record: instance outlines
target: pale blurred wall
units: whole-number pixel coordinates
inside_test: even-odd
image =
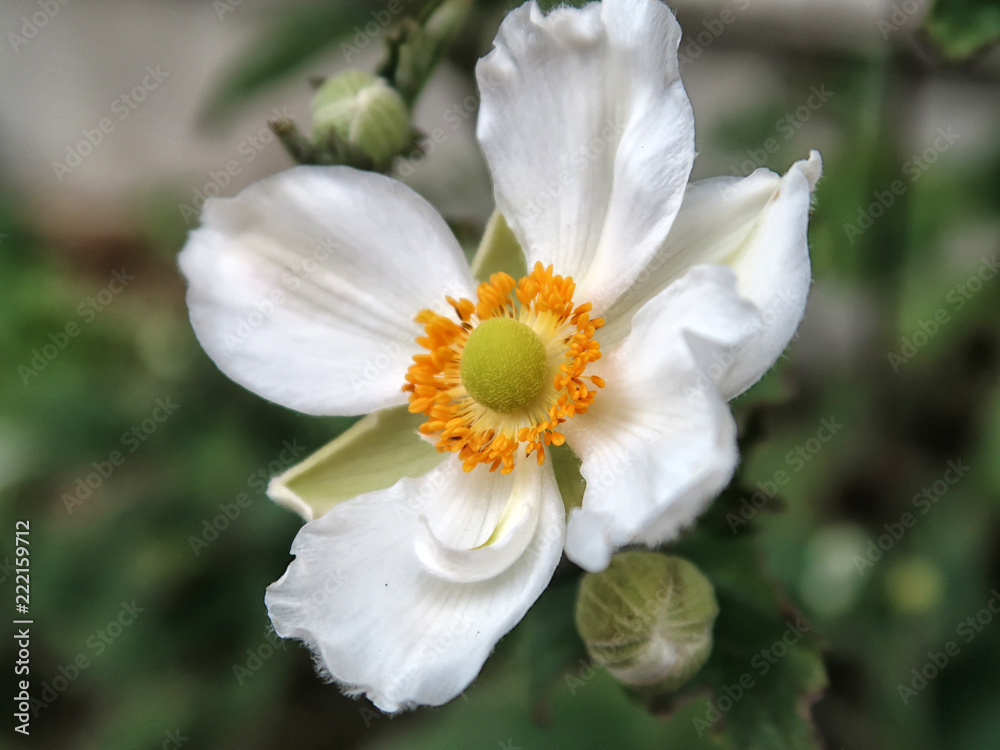
[[[263,3],[248,0],[221,19],[209,2],[165,2],[161,0],[69,0],[34,37],[14,51],[10,33],[21,35],[25,20],[42,12],[37,0],[4,0],[0,12],[4,63],[0,73],[0,114],[4,122],[0,154],[6,179],[55,220],[77,223],[81,231],[128,219],[131,203],[159,180],[177,178],[195,184],[227,159],[242,139],[263,125],[270,106],[264,101],[246,111],[241,127],[212,134],[196,131],[197,117],[217,79],[250,40],[250,27],[237,16],[252,13]],[[68,151],[108,117],[115,128],[72,173],[57,177],[52,162],[67,162]],[[167,74],[126,117],[120,100],[148,77],[147,67]],[[285,161],[278,147],[267,150],[238,177],[242,182],[282,167]],[[295,113],[303,112],[309,95],[290,87],[275,98]]]
[[[138,203],[151,191],[172,184],[193,202],[195,191],[212,182],[226,182],[225,165],[235,161],[239,171],[221,191],[229,196],[248,183],[292,165],[281,146],[265,129],[274,112],[290,115],[308,130],[308,107],[311,90],[302,74],[270,88],[234,113],[231,120],[209,130],[199,125],[204,108],[226,74],[253,53],[253,46],[271,17],[280,13],[283,3],[245,0],[220,16],[213,2],[180,2],[176,0],[70,0],[64,5],[52,0],[47,14],[37,0],[4,0],[0,7],[0,162],[5,184],[14,188],[49,232],[99,234],[128,226]],[[474,116],[411,176],[461,213],[488,214],[491,200],[487,175],[474,140]],[[435,128],[445,108],[471,94],[456,73],[441,69],[419,104],[416,118]],[[448,191],[448,172],[435,165],[452,158],[471,163],[476,190]],[[328,74],[349,66],[342,53],[334,46],[326,58],[317,59],[304,73]],[[85,131],[101,142],[70,171],[52,164],[75,165],[69,151],[87,139]],[[373,44],[351,63],[368,69],[377,62],[379,44]],[[51,16],[30,40],[32,16]],[[138,86],[140,102],[122,100]],[[99,133],[102,119],[108,131]]]

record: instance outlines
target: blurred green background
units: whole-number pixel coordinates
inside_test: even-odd
[[[715,748],[740,746],[732,734],[700,736],[692,719],[707,715],[707,696],[679,706],[645,705],[586,662],[571,619],[578,570],[564,562],[547,594],[500,646],[470,690],[449,705],[389,718],[317,679],[305,649],[273,638],[263,603],[264,587],[282,574],[299,520],[262,494],[267,476],[336,436],[352,420],[305,418],[261,400],[225,379],[201,350],[189,327],[176,257],[208,184],[224,195],[292,163],[264,127],[274,109],[306,123],[309,75],[376,66],[383,30],[425,5],[402,1],[386,25],[383,2],[53,2],[4,3],[0,162],[0,577],[4,613],[13,611],[13,523],[31,521],[32,690],[45,701],[27,739],[13,733],[9,709],[1,746],[114,750],[118,748]],[[758,560],[822,644],[830,686],[810,711],[829,748],[990,748],[1000,743],[1000,620],[980,614],[1000,587],[1000,166],[1000,7],[996,2],[792,0],[687,0],[675,6],[683,27],[682,72],[695,109],[699,153],[694,175],[747,174],[761,165],[782,172],[817,147],[826,161],[810,231],[815,282],[806,319],[780,366],[734,404],[746,448],[738,482],[714,510],[715,525]],[[417,105],[416,127],[458,126],[406,179],[440,209],[471,250],[491,211],[488,172],[474,143],[474,62],[485,53],[509,3],[479,1]],[[959,647],[936,677],[904,700],[899,689],[951,640]],[[70,152],[106,116],[115,127],[75,167]],[[149,66],[167,76],[137,100],[134,88]],[[796,747],[794,740],[757,738],[755,747]],[[12,669],[4,668],[5,695],[14,695]],[[767,688],[741,699],[754,709]]]

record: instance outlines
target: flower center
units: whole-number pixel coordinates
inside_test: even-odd
[[[547,365],[546,349],[539,337],[527,324],[511,318],[493,318],[484,321],[469,334],[461,359],[460,370],[461,381],[471,397],[480,404],[501,413],[510,414],[526,407],[533,402],[545,385]]]
[[[573,306],[574,283],[571,277],[558,277],[538,263],[529,275],[517,281],[505,273],[495,274],[477,289],[477,301],[447,298],[458,320],[424,309],[416,318],[426,331],[417,341],[428,352],[414,356],[403,390],[409,393],[409,411],[428,415],[420,430],[427,435],[435,435],[438,450],[458,453],[467,472],[483,463],[506,474],[513,470],[516,452],[523,443],[525,457],[535,452],[539,465],[544,461],[545,446],[560,445],[566,440],[557,428],[578,413],[585,413],[604,383],[600,377],[583,375],[588,365],[601,357],[600,346],[593,336],[604,320],[590,318],[591,303]]]

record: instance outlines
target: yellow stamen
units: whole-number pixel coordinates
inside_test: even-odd
[[[446,298],[459,322],[425,309],[415,319],[424,326],[425,335],[416,340],[428,352],[414,356],[403,390],[409,393],[409,412],[427,414],[421,433],[437,436],[437,450],[458,453],[466,472],[483,463],[506,474],[513,470],[515,454],[523,443],[525,457],[535,451],[538,464],[544,461],[545,447],[562,445],[566,438],[556,429],[575,415],[585,413],[605,381],[598,376],[584,376],[587,365],[601,357],[599,344],[593,337],[605,321],[590,318],[591,304],[572,305],[575,286],[572,278],[553,275],[552,268],[537,263],[531,273],[517,281],[501,272],[478,286],[476,302]],[[512,322],[495,328],[510,332],[497,346],[510,346],[513,337],[531,352],[511,355],[529,365],[521,368],[502,367],[485,354],[474,354],[477,366],[464,370],[468,383],[463,382],[463,357],[471,335],[487,320],[506,319]],[[480,392],[480,401],[469,392],[481,388],[468,373],[486,366],[491,366],[490,377],[508,381]],[[545,371],[541,385],[537,382],[535,339],[544,347]],[[477,337],[482,344],[491,345],[495,333]],[[527,327],[534,336],[523,336],[515,322]],[[588,379],[595,388],[588,388],[584,381]]]

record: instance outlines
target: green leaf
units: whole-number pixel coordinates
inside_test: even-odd
[[[927,18],[924,27],[933,40],[939,45],[947,56],[957,59],[964,59],[974,54],[986,46],[1000,40],[1000,7],[995,0],[937,0]]]
[[[406,405],[387,409],[368,415],[338,437],[289,470],[271,480],[267,493],[277,502],[297,512],[308,520],[319,517],[335,505],[363,493],[389,487],[402,477],[418,477],[435,467],[445,456],[417,435],[417,430],[424,416],[409,414]]]

